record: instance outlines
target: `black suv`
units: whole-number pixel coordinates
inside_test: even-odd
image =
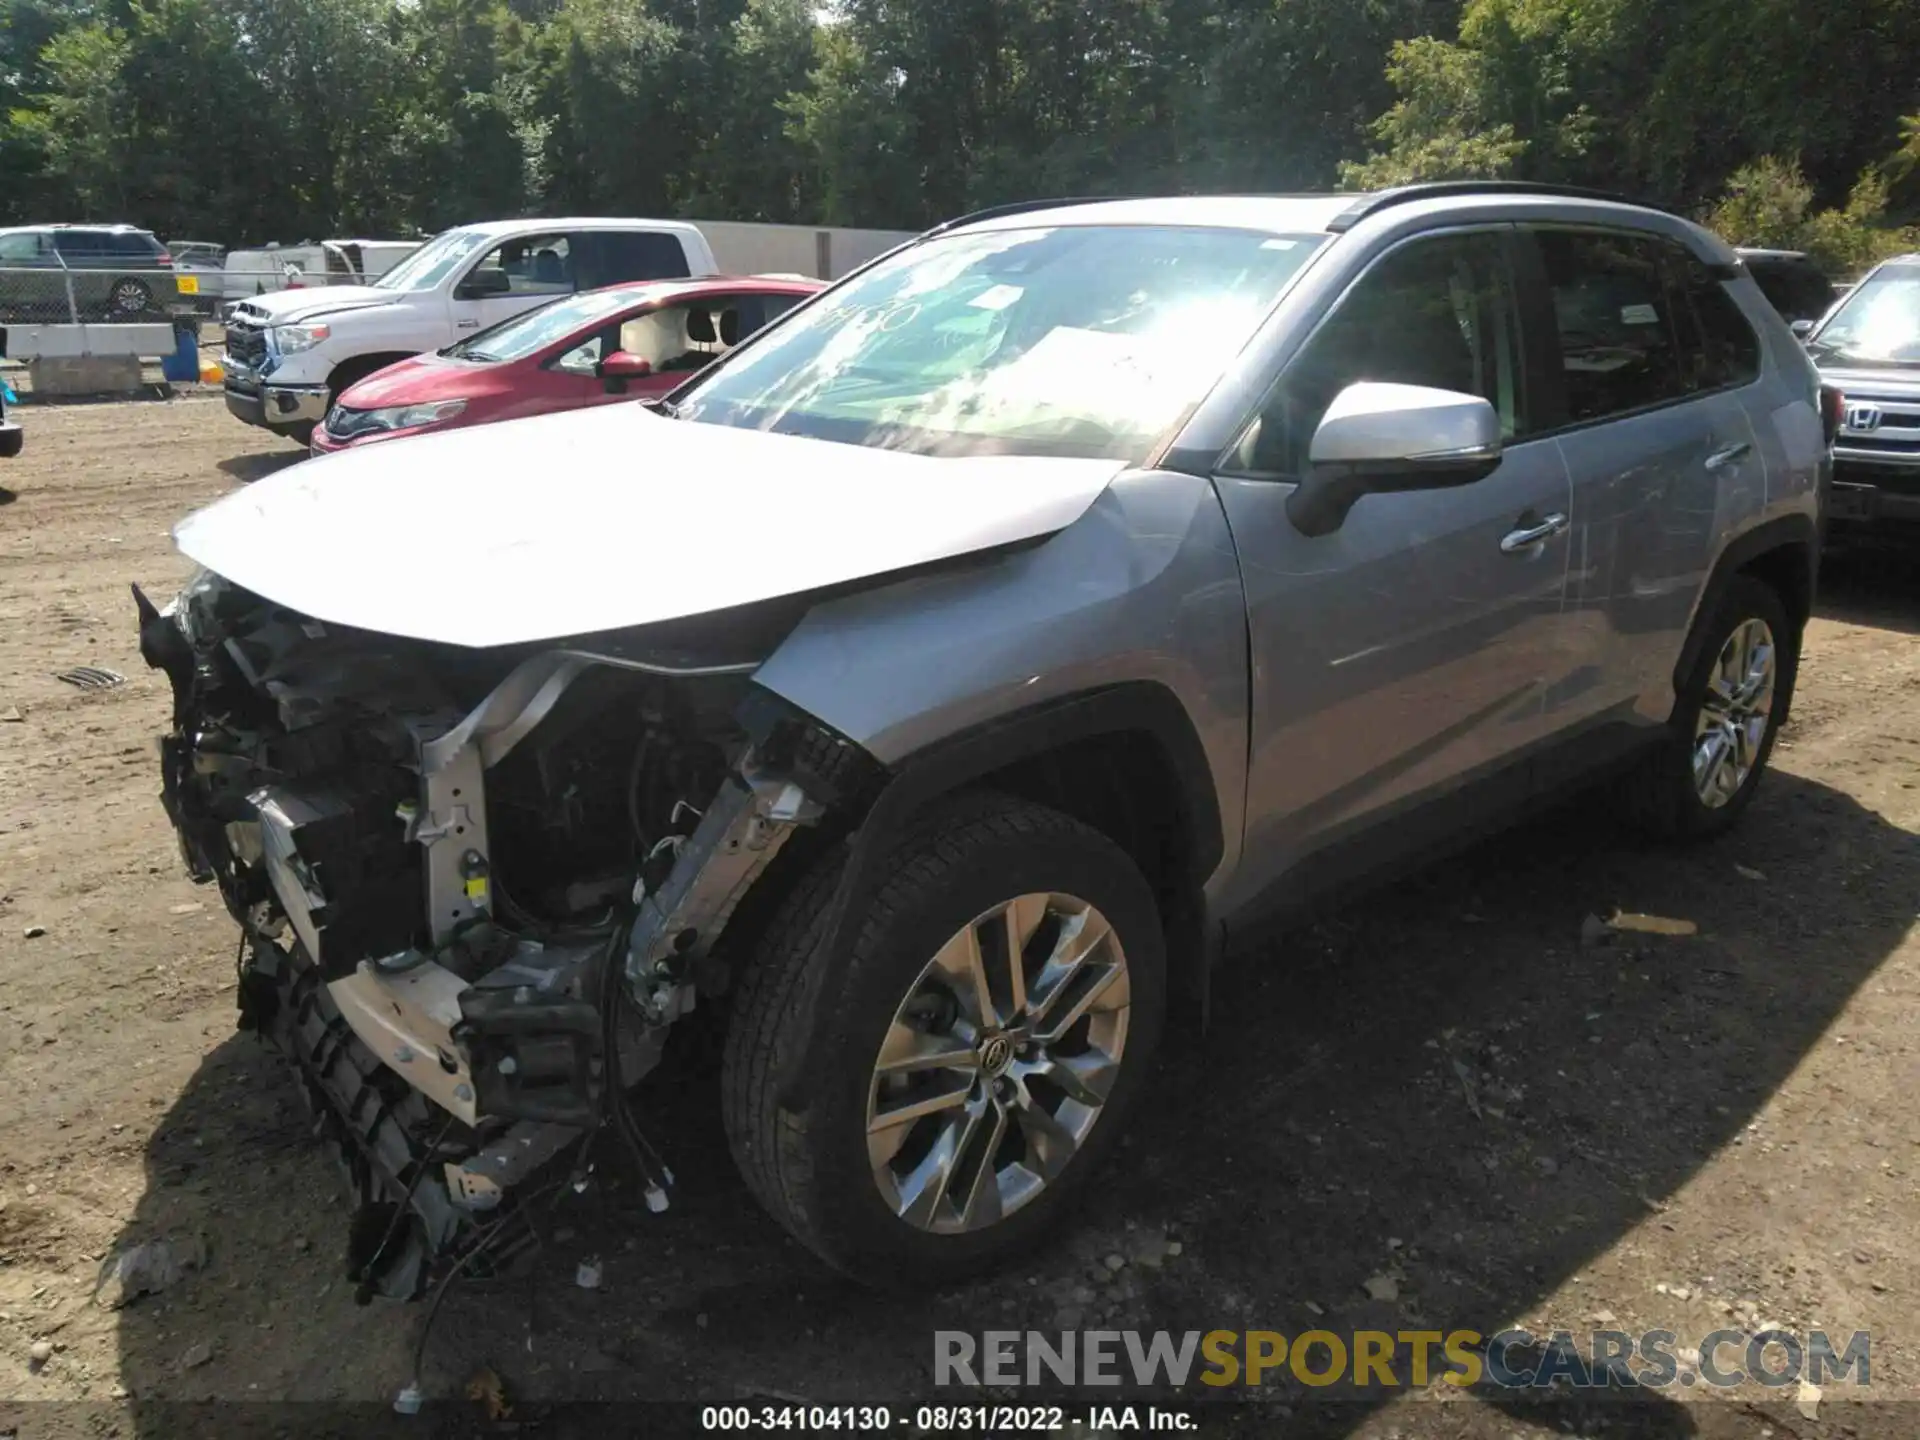
[[[1809,256],[1802,252],[1772,249],[1738,249],[1737,254],[1768,301],[1789,323],[1808,328],[1823,317],[1838,299],[1838,293],[1832,281]]]
[[[180,299],[171,254],[151,232],[126,225],[46,225],[0,229],[0,322],[55,324],[89,320],[138,321],[165,319]]]

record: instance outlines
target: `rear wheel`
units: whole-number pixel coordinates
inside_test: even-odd
[[[976,795],[927,818],[898,847],[851,947],[842,982],[820,995],[822,1032],[803,1079],[812,1100],[803,1114],[781,1109],[777,1095],[782,1067],[804,1038],[799,999],[824,980],[818,941],[840,867],[832,856],[803,881],[771,924],[744,981],[729,1031],[723,1072],[724,1116],[736,1159],[762,1203],[797,1237],[835,1267],[874,1285],[938,1283],[991,1267],[1030,1247],[1073,1203],[1117,1139],[1141,1088],[1162,1024],[1165,984],[1162,940],[1152,892],[1129,858],[1103,835],[1058,812],[1004,798]]]
[[[116,280],[109,291],[108,306],[110,314],[117,319],[127,319],[147,314],[152,310],[152,292],[143,281],[129,277]]]
[[[1626,797],[1632,818],[1655,834],[1678,839],[1705,838],[1727,830],[1752,800],[1785,716],[1797,667],[1799,638],[1776,591],[1751,576],[1736,576],[1702,623],[1706,628],[1699,658],[1680,691],[1666,737],[1633,778]]]

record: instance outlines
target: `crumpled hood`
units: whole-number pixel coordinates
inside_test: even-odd
[[[326,286],[285,290],[246,299],[238,303],[240,313],[273,324],[297,323],[334,313],[394,303],[397,293],[368,286]]]
[[[701,614],[888,573],[1054,533],[1080,517],[1123,467],[1118,461],[1015,457],[936,458],[668,419],[635,403],[456,430],[339,452],[282,470],[186,518],[173,531],[181,552],[235,584],[321,621],[477,648],[564,638]]]

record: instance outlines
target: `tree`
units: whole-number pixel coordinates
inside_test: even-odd
[[[80,207],[80,212],[113,213],[124,208],[129,195],[131,137],[125,124],[126,96],[122,70],[130,48],[125,36],[102,21],[93,21],[68,28],[50,39],[36,60],[46,89],[30,98],[30,106],[12,113],[18,135],[44,159],[44,168],[52,182],[47,191]]]
[[[914,223],[923,218],[912,120],[898,102],[902,77],[879,66],[853,25],[842,22],[821,26],[814,34],[815,61],[806,86],[783,101],[784,133],[809,159],[810,214],[825,224],[887,226]]]
[[[1461,178],[1498,178],[1511,174],[1529,144],[1516,136],[1514,124],[1492,119],[1486,58],[1474,50],[1426,37],[1395,43],[1387,76],[1402,97],[1370,127],[1373,137],[1385,148],[1363,162],[1344,162],[1340,178],[1347,188],[1369,190],[1417,182]]]
[[[1735,245],[1805,251],[1832,274],[1858,273],[1886,256],[1913,248],[1920,237],[1887,221],[1887,182],[1876,169],[1861,173],[1843,207],[1815,210],[1813,188],[1797,163],[1766,155],[1733,174],[1721,199],[1704,215],[1702,222]]]
[[[1859,0],[1838,9],[1789,0],[301,0],[0,0],[0,219],[122,219],[230,243],[428,229],[488,216],[572,211],[913,227],[1002,201],[1061,195],[1373,187],[1425,179],[1507,176],[1622,190],[1698,211],[1714,195],[1747,233],[1792,232],[1837,258],[1883,242],[1920,198],[1920,0]]]

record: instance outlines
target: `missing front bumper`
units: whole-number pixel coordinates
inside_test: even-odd
[[[586,1132],[577,1127],[529,1122],[480,1130],[433,1104],[356,1034],[316,967],[294,946],[256,940],[250,944],[240,990],[241,1028],[255,1030],[292,1064],[317,1137],[330,1141],[355,1210],[349,1241],[348,1270],[363,1299],[376,1294],[400,1300],[415,1298],[434,1275],[484,1241],[494,1221],[537,1186],[533,1183]]]

